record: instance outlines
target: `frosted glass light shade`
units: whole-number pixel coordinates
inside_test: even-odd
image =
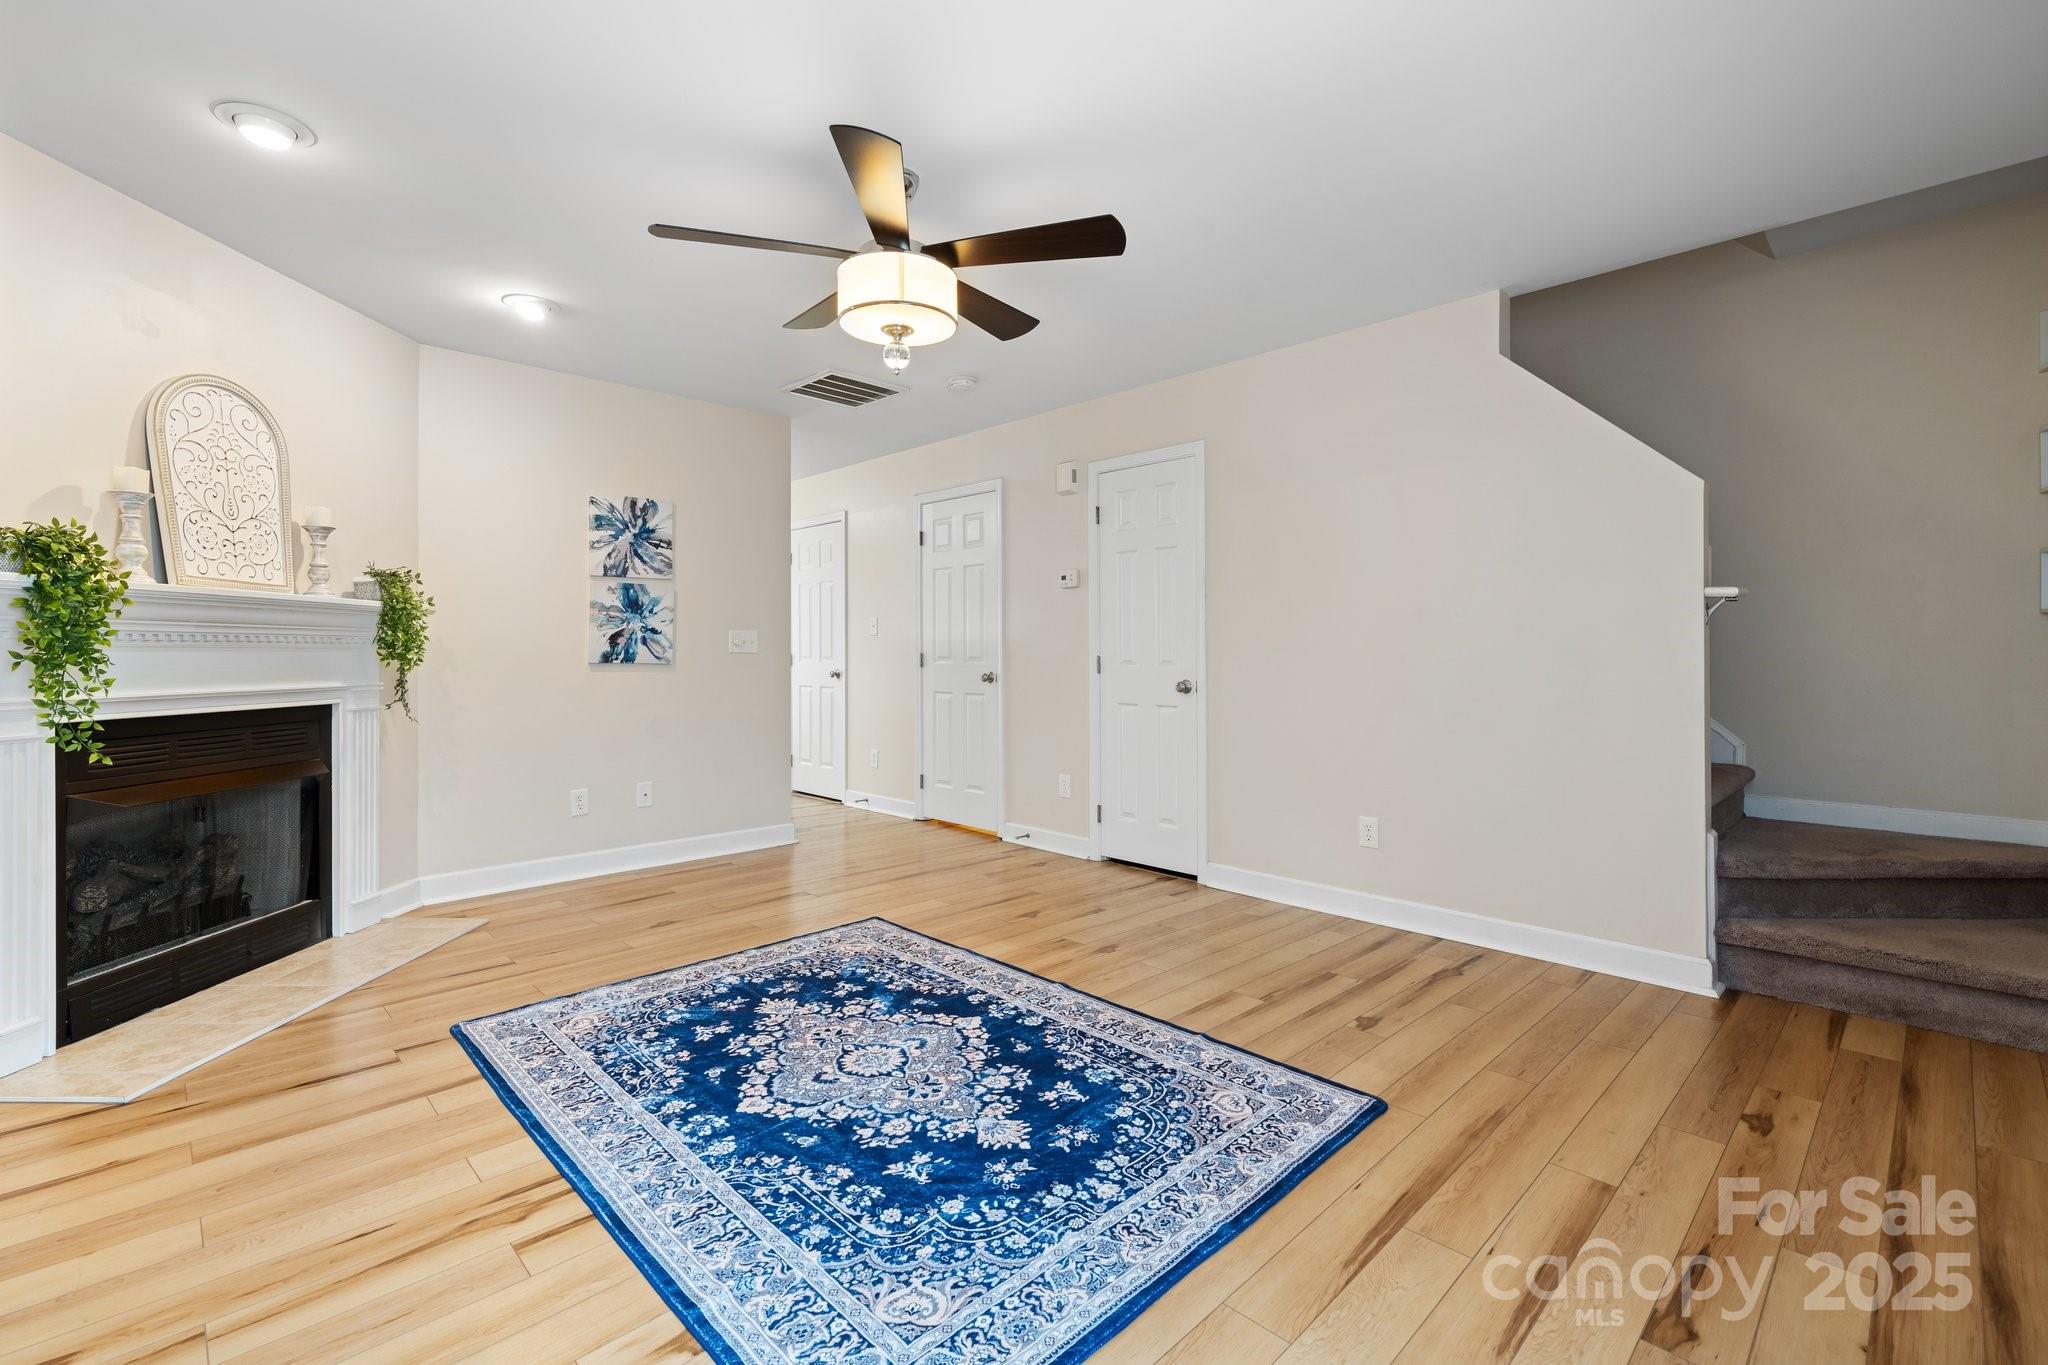
[[[838,320],[843,330],[861,341],[885,345],[891,339],[885,328],[897,324],[911,329],[901,340],[912,347],[942,342],[953,335],[957,327],[957,283],[953,271],[937,259],[913,252],[879,250],[848,257],[839,264],[837,275]]]

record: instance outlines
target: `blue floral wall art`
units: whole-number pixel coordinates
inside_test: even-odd
[[[668,664],[674,658],[674,610],[667,586],[629,580],[593,579],[589,613],[589,661],[598,664]]]
[[[674,506],[669,500],[651,497],[627,496],[616,500],[600,496],[589,497],[589,572],[593,577],[670,579],[674,577]]]

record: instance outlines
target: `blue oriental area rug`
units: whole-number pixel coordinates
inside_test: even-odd
[[[459,1024],[453,1032],[503,1100],[708,1352],[726,1365],[1068,1365],[1087,1356],[1385,1110],[1384,1102],[886,922],[872,919]]]

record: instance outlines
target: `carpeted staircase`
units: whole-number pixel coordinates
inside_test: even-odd
[[[1710,822],[1718,833],[1716,905],[1719,974],[1729,987],[2035,1050],[2048,1050],[2048,848],[1747,818],[1742,793],[1756,774],[1745,766],[1715,764]]]

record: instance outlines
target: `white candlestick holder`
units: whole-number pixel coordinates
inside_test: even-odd
[[[147,570],[148,548],[144,527],[144,516],[152,494],[145,491],[117,491],[111,493],[119,508],[119,530],[113,553],[115,558],[129,574],[131,580],[153,581]]]
[[[309,556],[307,568],[308,584],[307,595],[334,596],[338,595],[331,585],[331,567],[327,559],[327,541],[335,527],[329,525],[306,524],[304,528],[309,542]]]

